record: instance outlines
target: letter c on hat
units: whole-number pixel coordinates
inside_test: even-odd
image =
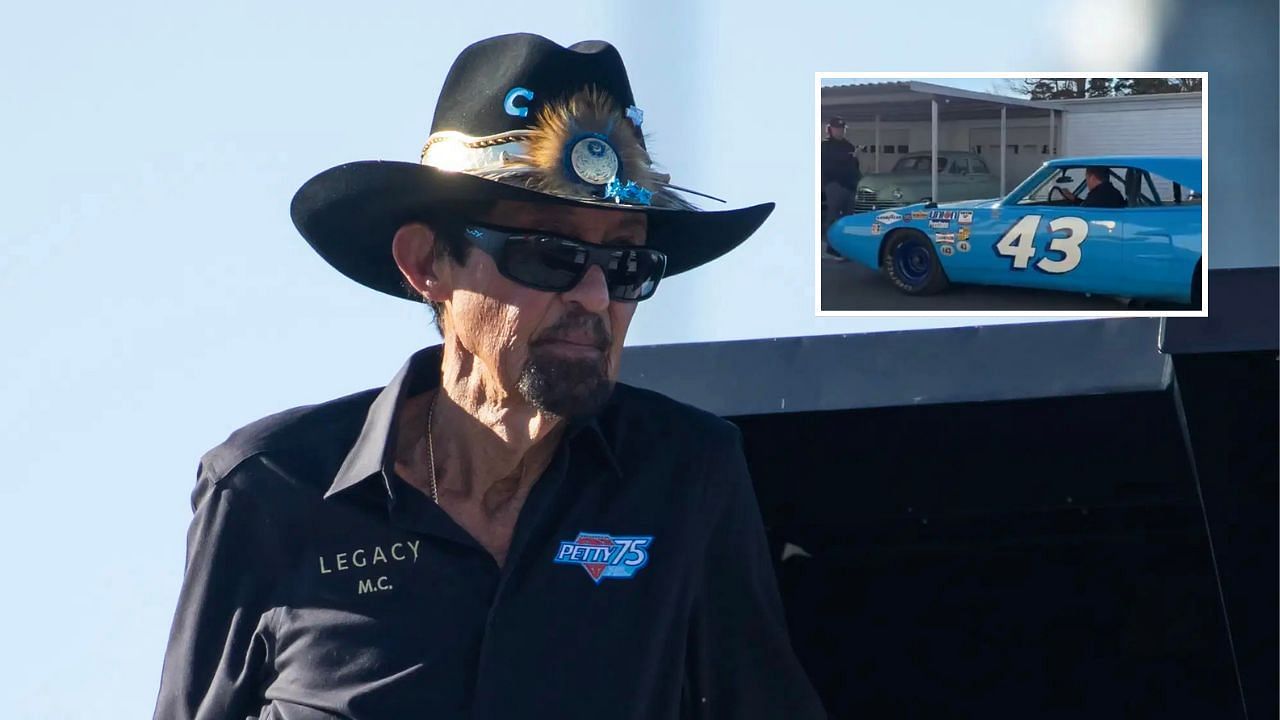
[[[517,106],[514,101],[518,98],[523,98],[526,102],[531,101],[534,97],[534,93],[526,88],[520,87],[513,87],[507,93],[504,100],[504,109],[507,114],[518,117],[526,117],[528,113],[528,106]]]

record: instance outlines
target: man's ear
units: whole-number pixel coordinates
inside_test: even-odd
[[[436,262],[436,244],[438,237],[432,228],[422,223],[415,222],[401,226],[394,236],[392,242],[393,257],[407,284],[428,300],[435,302],[443,302],[449,294],[447,262]]]

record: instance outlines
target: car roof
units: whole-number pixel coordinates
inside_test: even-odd
[[[978,154],[968,151],[939,150],[937,154],[941,157],[974,156]],[[911,157],[931,157],[931,151],[916,151],[902,155],[899,159]]]
[[[1056,158],[1045,162],[1051,167],[1095,165],[1114,167],[1118,166],[1139,168],[1158,175],[1198,191],[1202,191],[1202,158],[1197,156],[1149,156],[1127,155],[1110,155],[1106,156],[1083,156]]]

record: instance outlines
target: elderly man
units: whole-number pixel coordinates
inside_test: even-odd
[[[508,35],[464,49],[446,78],[421,163],[358,162],[329,169],[302,186],[291,211],[303,236],[335,269],[371,288],[431,305],[444,343],[416,353],[386,387],[272,416],[241,429],[201,459],[185,575],[164,668],[155,718],[355,718],[819,718],[824,714],[789,645],[767,546],[736,429],[725,421],[659,395],[615,383],[624,339],[638,301],[651,297],[662,278],[715,259],[747,238],[768,216],[771,204],[723,212],[699,212],[651,165],[623,63],[613,47],[596,41],[564,48],[536,35]]]

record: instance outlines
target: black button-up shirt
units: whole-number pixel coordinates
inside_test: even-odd
[[[509,720],[517,718],[819,718],[823,712],[789,645],[767,546],[736,428],[719,418],[653,393],[620,384],[599,415],[570,423],[545,474],[535,483],[519,516],[503,567],[444,511],[393,473],[396,414],[404,399],[439,385],[440,348],[419,351],[386,388],[274,415],[240,430],[202,458],[193,502],[186,571],[167,652],[155,717],[159,720],[253,718],[280,720],[411,718]]]

